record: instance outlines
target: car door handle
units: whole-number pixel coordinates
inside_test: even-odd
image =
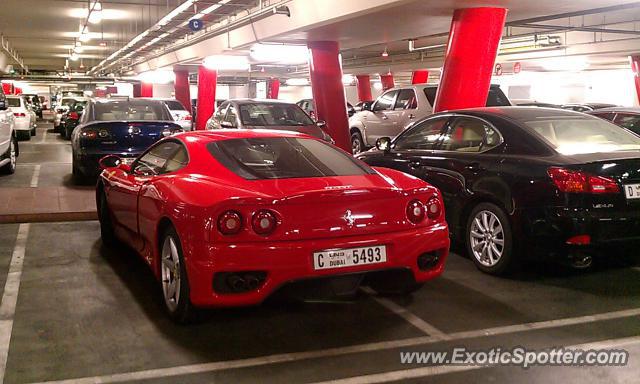
[[[476,173],[477,172],[483,171],[485,169],[478,163],[473,163],[466,166],[465,167],[466,170]]]

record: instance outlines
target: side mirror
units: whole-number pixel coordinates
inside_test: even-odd
[[[0,110],[6,110],[7,108],[7,104],[6,99],[0,99]]]
[[[118,167],[122,164],[122,161],[120,157],[116,155],[108,155],[103,157],[99,160],[99,164],[102,169],[104,169]]]
[[[391,139],[388,137],[382,137],[376,140],[376,147],[377,149],[386,153],[390,152],[391,148]]]
[[[320,120],[316,122],[316,126],[323,129],[327,127],[327,125],[325,121],[324,120]]]
[[[364,111],[372,111],[372,108],[373,102],[365,102],[364,104],[363,102],[362,109]]]
[[[234,126],[231,122],[227,121],[222,121],[220,124],[221,127],[224,128],[235,128]]]

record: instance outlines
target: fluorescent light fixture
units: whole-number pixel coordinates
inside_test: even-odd
[[[304,86],[309,85],[309,80],[306,78],[290,78],[285,81],[286,85],[291,86]]]
[[[252,59],[259,62],[274,62],[286,64],[300,64],[308,62],[309,53],[308,48],[303,45],[266,44],[257,43],[252,46],[250,53]]]
[[[587,59],[588,58],[582,57],[561,56],[559,57],[540,59],[540,63],[544,69],[552,71],[579,72],[588,68],[590,64]]]
[[[159,84],[167,84],[175,81],[175,75],[173,71],[167,70],[154,70],[156,71],[151,71],[140,73],[136,78],[141,81],[146,83]]]
[[[101,22],[103,17],[102,12],[102,6],[100,2],[96,1],[89,16],[88,21],[93,24],[97,24]]]
[[[353,85],[355,82],[355,78],[354,76],[349,74],[346,74],[342,76],[342,82],[344,86]]]
[[[214,70],[227,71],[248,71],[250,68],[250,64],[246,56],[217,55],[207,56],[203,61],[203,64],[206,68]]]
[[[160,26],[164,26],[166,25],[177,16],[181,13],[185,11],[194,4],[195,0],[187,0],[166,15],[160,20],[156,23]]]
[[[201,11],[192,18],[193,19],[200,19],[204,16],[220,8],[221,7],[225,4],[229,3],[232,0],[222,0],[217,3]]]
[[[80,32],[78,38],[79,41],[82,42],[86,42],[90,40],[91,38],[88,27],[85,26],[84,29],[81,25]]]

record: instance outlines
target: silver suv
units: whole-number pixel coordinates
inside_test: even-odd
[[[392,88],[381,95],[372,103],[363,105],[363,110],[354,114],[349,120],[350,133],[351,137],[352,151],[355,154],[375,145],[377,139],[381,137],[395,137],[408,127],[412,122],[432,114],[434,102],[438,85],[419,84],[404,87]],[[511,106],[510,102],[497,85],[491,85],[486,106]]]
[[[14,128],[14,115],[8,105],[8,100],[0,87],[0,173],[7,174],[11,174],[15,172],[16,166],[16,158],[18,155],[18,144]]]

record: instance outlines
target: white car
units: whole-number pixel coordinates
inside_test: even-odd
[[[179,124],[184,131],[192,131],[192,116],[186,108],[182,104],[182,103],[175,99],[155,98],[157,100],[164,102],[171,114],[171,115],[176,123]]]
[[[1,88],[0,89],[0,172],[6,174],[11,174],[15,172],[16,166],[16,159],[19,153],[17,139],[14,130],[14,121],[13,112],[9,109],[7,100]]]
[[[33,137],[36,132],[36,121],[37,117],[35,112],[30,107],[25,97],[18,95],[6,96],[7,101],[7,105],[13,114],[15,126],[16,135],[19,140],[30,140],[32,135]]]
[[[70,105],[74,103],[74,101],[79,100],[87,101],[89,99],[85,97],[63,97],[60,101],[55,108],[54,127],[54,132],[58,132],[60,127],[62,115],[68,110]]]

